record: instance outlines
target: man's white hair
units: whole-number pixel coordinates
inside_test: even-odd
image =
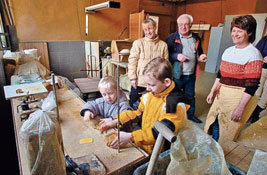
[[[177,19],[177,24],[178,24],[180,19],[183,17],[187,17],[189,20],[190,24],[194,23],[193,22],[193,17],[191,15],[187,14],[184,14],[180,15]]]

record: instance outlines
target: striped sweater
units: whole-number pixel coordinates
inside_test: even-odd
[[[257,86],[259,82],[261,76],[262,64],[262,57],[259,51],[251,44],[250,43],[247,47],[240,49],[239,49],[234,46],[230,47],[231,48],[226,49],[222,56],[222,59],[220,69],[220,75],[221,73],[220,81],[221,83],[234,86],[245,87]]]

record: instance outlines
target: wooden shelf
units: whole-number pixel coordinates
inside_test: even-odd
[[[129,55],[120,55],[120,52],[125,49],[128,49],[130,52],[130,50],[132,46],[133,41],[127,40],[112,40],[111,45],[111,50],[112,60],[116,61],[127,62],[128,62],[128,59]]]
[[[110,60],[111,63],[115,65],[119,65],[120,67],[125,68],[127,69],[128,67],[128,62],[119,62],[114,60]]]

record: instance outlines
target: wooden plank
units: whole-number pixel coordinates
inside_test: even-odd
[[[92,58],[91,56],[92,62],[92,69],[95,70],[99,70],[97,71],[93,71],[93,77],[101,78],[100,77],[100,57],[99,48],[100,50],[99,46],[99,42],[91,42],[91,47],[92,53],[91,51]]]
[[[129,36],[131,40],[135,40],[143,37],[143,34],[142,23],[145,18],[145,13],[143,9],[140,13],[138,13],[130,14],[129,26],[130,26],[129,32]]]
[[[231,141],[226,142],[225,144],[221,145],[224,152],[225,157],[226,156],[231,152],[238,146],[235,142]]]
[[[254,152],[251,151],[237,164],[238,168],[239,168],[247,172],[249,168],[252,161],[253,155],[254,157]]]
[[[248,155],[249,151],[249,150],[241,146],[239,146],[237,147],[226,156],[225,157],[226,161],[227,161],[233,164],[234,165],[236,165],[243,159]]]
[[[250,166],[254,153],[254,149],[251,149],[236,142],[232,141],[229,141],[222,145],[222,148],[224,151],[226,161],[241,169],[246,172],[247,172]]]
[[[192,30],[209,30],[210,28],[210,24],[193,24],[191,28],[189,29]]]
[[[99,42],[85,41],[85,45],[86,65],[86,69],[89,70],[99,70],[97,71],[88,71],[87,73],[88,77],[95,77],[100,78],[100,59],[99,46]]]
[[[99,92],[98,86],[100,79],[101,78],[76,78],[78,79],[74,79],[74,81],[82,93],[86,94],[89,93]]]
[[[38,83],[22,84],[14,85],[4,86],[5,97],[7,101],[8,100],[12,98],[16,98],[25,96],[29,95],[33,95],[40,94],[48,92],[47,90],[41,82],[36,82]],[[20,89],[21,91],[21,93],[18,93],[17,90]]]
[[[90,68],[90,42],[89,41],[85,41],[85,55],[86,59],[85,57],[86,69],[89,70]],[[87,76],[90,77],[91,77],[91,72],[87,72]]]
[[[113,68],[113,64],[111,64],[111,59],[103,58],[102,59],[102,69],[101,67],[102,73],[102,77],[111,76],[113,76],[113,71],[114,73]]]
[[[126,68],[127,70],[128,66],[128,62],[119,62],[114,60],[110,60],[110,63],[114,64],[117,68],[117,64],[118,65],[123,68]]]
[[[49,71],[50,69],[49,56],[48,51],[48,47],[46,42],[20,42],[19,44],[19,48],[24,49],[22,50],[29,49],[37,49],[38,55],[39,56],[41,56],[40,61],[41,64],[45,66]]]

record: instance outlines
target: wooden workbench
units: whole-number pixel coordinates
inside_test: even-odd
[[[129,147],[121,149],[120,154],[117,150],[107,147],[104,141],[104,136],[100,134],[98,130],[93,129],[88,123],[83,121],[83,119],[80,115],[80,110],[84,102],[69,89],[60,89],[57,91],[57,95],[59,111],[60,123],[62,131],[64,148],[65,154],[69,155],[73,158],[84,156],[90,154],[95,154],[98,158],[104,165],[108,174],[118,174],[133,165],[140,163],[146,159],[149,156],[141,150],[129,145]],[[21,138],[19,134],[19,129],[23,123],[18,115],[16,111],[16,107],[19,103],[19,101],[15,99],[11,100],[13,116],[17,147],[20,169],[20,174],[29,175],[29,168],[27,162],[26,151]],[[79,143],[80,139],[85,138],[93,138],[93,143],[81,144]]]

